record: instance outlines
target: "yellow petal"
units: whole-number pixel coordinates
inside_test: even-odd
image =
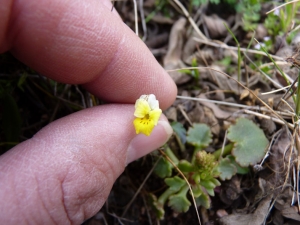
[[[162,111],[161,109],[157,109],[150,111],[149,116],[149,117],[153,122],[155,126],[156,126],[159,119],[161,115]]]
[[[148,136],[150,135],[155,125],[154,124],[153,120],[152,120],[148,117],[149,118],[143,117],[145,118],[136,118],[133,122],[137,134],[142,133]]]
[[[150,110],[151,110],[149,105],[147,101],[143,99],[138,99],[135,104],[135,109],[134,116],[139,118],[143,118],[144,117],[148,114],[149,114]]]

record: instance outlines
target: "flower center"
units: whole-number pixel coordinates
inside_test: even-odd
[[[145,117],[140,119],[140,123],[145,124],[143,125],[148,125],[150,121],[150,117],[149,114],[146,114]]]

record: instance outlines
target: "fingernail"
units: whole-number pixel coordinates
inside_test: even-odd
[[[139,134],[134,137],[131,142],[128,148],[127,152],[127,156],[126,165],[131,162],[149,153],[165,144],[171,136],[173,132],[173,130],[169,123],[166,121],[163,120],[159,121],[157,125],[152,132],[150,136],[146,136],[143,134]]]
[[[169,123],[169,122],[162,120],[163,121],[158,121],[158,125],[162,126],[164,129],[168,137],[167,139],[168,139],[172,136],[173,132],[173,130]]]

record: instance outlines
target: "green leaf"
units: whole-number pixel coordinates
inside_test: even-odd
[[[237,163],[244,167],[258,163],[264,156],[268,145],[268,141],[263,132],[258,126],[251,121],[245,118],[241,118],[237,120],[235,125],[230,126],[228,133],[228,139],[235,143],[232,153],[235,157]]]
[[[157,218],[161,220],[162,218],[163,220],[165,212],[162,204],[158,201],[156,196],[150,193],[149,196],[150,194],[150,199],[153,207],[155,211]]]
[[[174,211],[179,212],[179,213],[188,211],[189,207],[190,207],[191,203],[187,198],[187,192],[189,189],[188,185],[187,187],[186,185],[180,192],[169,197],[169,201],[168,204]]]
[[[219,174],[220,179],[224,181],[225,180],[227,179],[228,180],[232,178],[232,176],[236,174],[237,170],[237,168],[232,164],[231,160],[227,158],[224,158],[220,160],[217,168],[220,173],[220,176]]]
[[[199,70],[197,69],[193,69],[191,72],[192,77],[196,79],[196,81],[198,81],[200,76]],[[198,67],[197,59],[195,58],[193,58],[191,64],[192,67]]]
[[[237,170],[237,174],[246,174],[250,172],[248,171],[250,171],[248,167],[242,167],[237,163],[232,155],[228,155],[227,158],[230,159],[231,163],[235,166]]]
[[[17,84],[18,88],[19,88],[23,91],[24,91],[23,86],[26,81],[26,80],[28,76],[27,74],[23,74],[19,79]]]
[[[192,187],[192,190],[195,198],[199,197],[203,192],[201,187],[202,186],[198,184],[194,184]]]
[[[206,189],[207,193],[211,196],[215,196],[214,189]]]
[[[204,189],[205,187],[206,192],[210,195],[213,196],[215,195],[214,191],[215,187],[220,185],[220,183],[217,179],[213,178],[212,178],[208,180],[201,180],[200,184]]]
[[[167,178],[166,177],[165,182],[170,188],[169,189],[173,191],[178,191],[186,184],[185,180],[182,179],[177,176],[175,176],[171,178]]]
[[[181,160],[178,164],[178,166],[179,170],[183,172],[183,173],[190,172],[194,171],[195,169],[192,165],[191,163],[186,160]]]
[[[203,193],[198,197],[196,198],[196,202],[199,207],[200,205],[206,208],[207,209],[209,209],[211,204],[211,200],[208,194],[204,193]]]
[[[175,121],[171,123],[171,127],[172,127],[175,133],[179,138],[179,139],[183,145],[184,144],[186,143],[186,130],[181,123]]]
[[[215,187],[219,186],[222,184],[219,182],[220,181],[215,178],[212,178],[209,180],[215,184]]]
[[[163,178],[171,176],[172,174],[173,165],[167,160],[164,158],[160,158],[160,159],[155,168],[154,171],[160,178]]]
[[[193,127],[189,128],[187,135],[187,142],[196,147],[200,148],[204,148],[208,146],[212,140],[212,135],[209,127],[205,124],[193,124]]]
[[[214,189],[215,187],[215,185],[212,181],[208,180],[202,180],[201,179],[200,184],[207,189]]]
[[[191,75],[191,71],[187,69],[182,69],[178,70],[179,73]]]

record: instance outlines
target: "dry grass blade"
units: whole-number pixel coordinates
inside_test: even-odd
[[[299,2],[299,0],[295,0],[288,2],[276,7],[273,9],[265,13],[268,14],[277,10],[277,9],[281,9],[280,8],[289,4],[296,3],[294,2]]]
[[[197,25],[191,17],[189,13],[185,8],[180,1],[176,0],[173,0],[180,8],[184,14],[188,19],[194,29],[202,39],[207,40],[206,36],[201,32]]]
[[[289,85],[282,88],[279,88],[279,89],[267,92],[261,93],[261,95],[265,95],[272,94],[282,91],[283,91],[289,88],[291,85]]]
[[[295,132],[295,145],[297,152],[298,156],[297,154],[297,163],[296,172],[297,176],[296,183],[296,191],[297,201],[298,209],[298,213],[300,213],[300,204],[299,200],[300,202],[299,191],[299,174],[300,158],[300,140],[299,136],[300,128],[298,122],[297,124],[298,120],[296,123],[296,128],[294,132]]]
[[[281,120],[277,118],[272,117],[270,116],[255,112],[248,110],[243,111],[248,114],[251,114],[256,116],[260,118],[262,118],[269,119],[279,124],[284,125],[286,124]],[[289,123],[288,122],[289,126],[293,126],[294,125]]]
[[[135,32],[137,36],[139,35],[138,30],[138,20],[137,5],[136,0],[133,0],[134,5],[134,9],[135,21]]]
[[[219,41],[204,40],[198,38],[194,38],[194,40],[200,43],[215,47],[217,47],[231,50],[238,51],[238,47],[230,46],[224,43],[218,43]],[[250,53],[262,55],[267,56],[267,54],[263,52],[258,50],[254,50],[240,47],[240,51]],[[273,55],[272,56],[271,54],[272,58],[283,61],[284,59],[281,57]]]
[[[285,121],[283,118],[266,103],[260,98],[255,94],[255,92],[250,89],[234,78],[223,72],[209,67],[189,67],[185,68],[181,68],[177,70],[183,70],[200,69],[205,69],[212,70],[221,74],[225,76],[230,79],[234,80],[236,82],[242,87],[247,90],[254,96],[268,109],[276,115],[278,119],[282,120],[290,129],[294,130],[294,126]]]

